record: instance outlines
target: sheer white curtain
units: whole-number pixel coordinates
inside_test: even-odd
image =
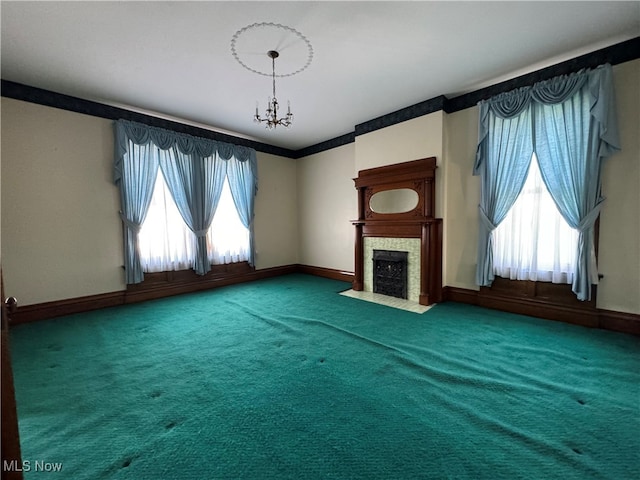
[[[194,261],[196,249],[196,237],[183,220],[171,195],[161,172],[158,172],[149,210],[138,236],[142,268],[144,272],[172,271],[190,269]],[[223,190],[213,221],[207,235],[208,257],[212,264],[219,264],[246,261],[249,257],[249,230],[242,225],[233,202],[227,180],[225,179]]]
[[[543,182],[537,160],[534,154],[524,187],[515,203],[503,221],[493,233],[493,266],[495,275],[514,280],[522,280],[543,281],[557,283],[572,283],[575,271],[578,236],[578,231],[570,227],[562,217]]]
[[[191,268],[196,249],[196,239],[194,235],[184,222],[170,193],[167,185],[162,174],[159,169],[150,206],[147,215],[138,235],[141,263],[144,272],[150,272],[173,271]]]
[[[249,260],[249,229],[244,226],[239,216],[231,194],[231,191],[227,179],[225,179],[221,196],[210,228],[207,235],[208,251],[208,257],[212,264],[224,264],[245,261]]]

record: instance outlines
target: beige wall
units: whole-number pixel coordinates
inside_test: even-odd
[[[261,269],[278,266],[298,263],[298,228],[297,224],[298,208],[298,200],[296,186],[296,160],[258,152],[258,190],[255,207],[255,230],[256,268]]]
[[[298,227],[301,264],[350,271],[354,271],[354,228],[350,222],[357,218],[357,197],[353,182],[354,172],[354,143],[297,160],[298,215]]]
[[[6,294],[17,297],[20,304],[25,305],[120,290],[124,289],[123,261],[118,192],[112,182],[113,136],[111,124],[106,120],[2,97],[2,258]]]
[[[427,115],[413,119],[362,135],[357,136],[355,144],[356,166],[355,174],[360,170],[434,156],[440,161],[442,154],[442,141],[443,131],[442,120],[445,112],[438,111]]]
[[[607,199],[601,211],[598,263],[599,271],[604,277],[598,288],[597,304],[599,308],[640,314],[640,87],[640,59],[613,67],[618,109],[618,119],[622,151],[609,158],[603,167],[602,182],[602,193]]]
[[[119,194],[112,182],[113,144],[112,121],[6,98],[2,98],[1,108],[2,120],[2,164],[1,237],[3,270],[6,294],[17,297],[21,305],[25,305],[123,290],[124,285],[121,223],[119,217]],[[256,266],[262,268],[297,263],[297,234],[296,167],[295,160],[258,153],[259,190],[256,200],[255,234],[257,251]]]
[[[478,231],[478,205],[480,197],[480,178],[471,176],[477,143],[478,111],[477,106],[445,116],[445,151],[444,155],[446,164],[444,211],[443,219],[446,235],[444,241],[446,245],[443,254],[443,285],[475,290],[479,288],[475,283]]]

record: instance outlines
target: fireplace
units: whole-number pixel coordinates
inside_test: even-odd
[[[417,160],[368,169],[359,171],[354,181],[358,194],[358,219],[351,221],[355,227],[355,266],[353,290],[375,292],[373,274],[374,267],[372,245],[375,249],[409,252],[404,269],[407,276],[406,291],[390,294],[429,306],[442,300],[442,218],[434,218],[435,206],[435,183],[436,157]],[[400,198],[414,198],[411,202],[396,202]],[[383,279],[383,283],[389,283],[389,279]],[[389,272],[389,263],[385,265]]]
[[[404,299],[407,299],[407,276],[408,252],[393,251],[385,250],[373,250],[373,292]]]

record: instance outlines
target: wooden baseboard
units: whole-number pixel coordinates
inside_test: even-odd
[[[455,287],[444,287],[444,299],[457,302],[480,306],[497,310],[579,325],[594,328],[598,328],[632,334],[640,336],[640,315],[631,313],[613,311],[604,309],[597,309],[581,308],[564,305],[556,305],[550,302],[543,302],[530,299],[485,294],[474,290]]]
[[[603,309],[598,309],[599,317],[599,328],[633,334],[636,335],[640,335],[640,314],[637,314],[607,310]]]
[[[443,300],[469,304],[473,305],[477,305],[478,291],[463,288],[446,286],[443,289]]]
[[[23,476],[20,469],[10,467],[22,465],[22,461],[19,430],[12,365],[12,359],[10,351],[10,341],[8,327],[9,316],[12,310],[8,305],[4,303],[5,299],[1,268],[0,269],[0,300],[2,300],[0,307],[1,338],[0,343],[1,389],[0,387],[1,413],[0,422],[2,426],[0,440],[0,445],[2,468],[1,478],[9,480],[22,480]]]
[[[126,292],[123,291],[113,292],[48,302],[22,306],[18,306],[15,312],[11,314],[11,324],[13,325],[54,318],[56,317],[86,312],[102,308],[111,307],[123,304]]]
[[[484,295],[481,293],[478,297],[477,305],[487,308],[515,313],[584,326],[593,328],[598,327],[598,313],[596,309],[582,309],[577,307],[538,301],[532,299],[493,295]]]
[[[327,268],[296,264],[287,265],[249,271],[240,268],[231,270],[223,275],[212,275],[201,277],[192,275],[188,272],[171,275],[166,279],[153,279],[146,285],[131,286],[128,290],[87,296],[29,305],[18,307],[11,317],[11,324],[14,325],[49,319],[62,316],[86,312],[103,308],[151,300],[182,294],[189,293],[294,273],[304,273],[352,283],[354,273]]]
[[[158,283],[146,288],[137,287],[130,290],[113,292],[22,306],[19,306],[11,316],[11,325],[21,324],[68,315],[87,312],[98,309],[162,298],[185,293],[189,293],[229,285],[246,282],[298,272],[298,264],[256,270],[246,273],[231,275],[224,277],[202,279],[175,283]]]
[[[297,264],[291,264],[221,277],[211,278],[201,281],[193,281],[176,284],[156,285],[147,289],[134,289],[130,291],[121,291],[23,306],[19,306],[11,316],[11,325],[26,323],[95,310],[129,303],[133,303],[186,293],[295,273],[303,273],[351,283],[354,279],[354,273],[321,267]],[[475,305],[493,309],[575,324],[584,326],[640,335],[640,315],[601,309],[590,309],[561,305],[522,298],[512,298],[505,296],[490,296],[474,290],[448,286],[443,288],[443,300]]]
[[[243,271],[236,273],[229,273],[224,275],[201,277],[194,275],[186,275],[186,280],[158,282],[145,287],[132,286],[126,290],[124,303],[134,303],[177,295],[194,292],[273,277],[297,272],[297,265],[287,265],[257,270]]]
[[[354,272],[343,271],[334,269],[298,264],[297,267],[298,272],[327,278],[336,280],[341,281],[352,283],[354,279]]]

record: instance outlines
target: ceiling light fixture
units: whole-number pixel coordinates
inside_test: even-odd
[[[257,124],[265,124],[266,128],[273,129],[279,126],[287,128],[291,126],[294,118],[288,101],[286,116],[278,117],[281,107],[277,100],[275,83],[276,77],[288,77],[299,74],[310,66],[314,53],[312,46],[308,39],[300,32],[285,25],[267,22],[250,24],[237,31],[233,36],[231,42],[231,53],[242,67],[254,73],[264,76],[269,76],[272,80],[272,94],[269,98],[265,116],[261,116],[257,102],[254,120]],[[277,75],[275,69],[275,61],[279,57],[279,70]],[[263,52],[268,49],[266,58]]]
[[[265,123],[266,128],[270,129],[274,129],[278,126],[282,126],[286,128],[290,127],[293,121],[293,115],[290,108],[290,103],[287,101],[287,112],[284,117],[278,118],[278,112],[279,104],[276,97],[275,68],[275,59],[279,57],[279,52],[275,50],[268,50],[267,55],[272,59],[272,80],[273,96],[269,97],[266,111],[265,118],[262,118],[259,113],[259,105],[256,101],[256,109],[254,117],[254,121],[257,123]]]

